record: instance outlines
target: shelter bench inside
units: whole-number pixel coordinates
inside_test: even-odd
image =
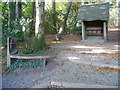
[[[102,32],[103,28],[101,27],[86,27],[86,29],[88,33],[88,35],[101,35],[99,36],[103,35],[103,30]]]

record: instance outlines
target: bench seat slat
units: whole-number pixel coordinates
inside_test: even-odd
[[[51,56],[45,55],[19,55],[15,54],[17,55],[10,55],[11,58],[15,58],[24,59],[38,59],[49,58]]]
[[[102,27],[87,27],[86,30],[102,30]]]

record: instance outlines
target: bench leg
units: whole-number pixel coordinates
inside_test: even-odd
[[[45,68],[46,60],[47,59],[43,59],[43,68]]]
[[[9,67],[11,63],[11,60],[10,55],[7,55],[7,67]]]

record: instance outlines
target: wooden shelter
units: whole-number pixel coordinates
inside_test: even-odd
[[[106,41],[108,28],[109,11],[109,2],[101,2],[103,3],[99,3],[91,4],[81,5],[79,11],[78,16],[78,20],[81,20],[82,24],[82,40],[85,40],[86,39],[88,35],[102,35]]]

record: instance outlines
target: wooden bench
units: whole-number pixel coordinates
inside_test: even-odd
[[[12,58],[25,59],[40,59],[41,60],[42,58],[43,62],[43,67],[45,67],[46,61],[46,59],[50,57],[49,55],[45,55],[35,54],[17,54],[18,50],[16,40],[15,38],[9,38],[8,36],[7,41],[7,66],[8,68],[11,64],[11,60]]]
[[[102,35],[102,29],[103,31],[102,27],[88,27],[85,29],[89,32],[89,36],[90,34],[95,35]]]

